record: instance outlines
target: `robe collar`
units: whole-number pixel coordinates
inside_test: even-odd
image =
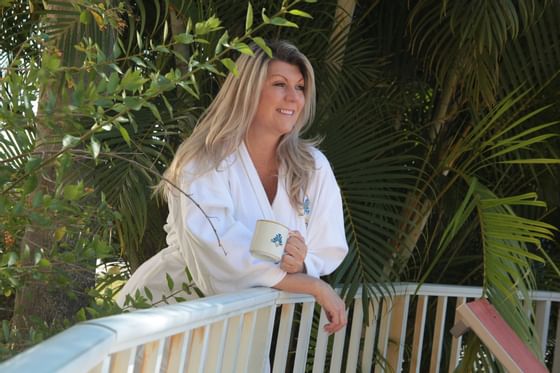
[[[240,161],[250,184],[253,193],[257,201],[262,215],[262,219],[275,220],[275,216],[273,208],[268,199],[266,192],[256,169],[247,149],[246,144],[242,142],[238,150]],[[273,203],[278,199],[279,185],[277,189],[277,194]]]

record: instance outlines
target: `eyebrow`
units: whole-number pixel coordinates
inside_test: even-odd
[[[280,74],[271,74],[270,78],[277,76],[277,77],[281,77],[286,80],[288,80],[284,75]],[[305,80],[303,76],[302,78],[297,81],[297,82],[304,81],[305,83]]]

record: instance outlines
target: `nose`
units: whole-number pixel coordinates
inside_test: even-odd
[[[288,87],[286,91],[286,99],[291,102],[296,101],[297,101],[298,97],[298,93],[295,87]]]

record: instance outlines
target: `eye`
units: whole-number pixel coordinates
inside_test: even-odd
[[[286,83],[282,82],[275,82],[274,81],[273,86],[278,87],[285,87],[286,85]]]
[[[298,90],[303,91],[305,90],[305,86],[303,85],[297,85],[296,88]]]

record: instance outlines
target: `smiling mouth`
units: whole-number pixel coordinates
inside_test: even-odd
[[[294,110],[282,109],[278,109],[277,111],[284,115],[287,115],[292,116],[295,112]]]

